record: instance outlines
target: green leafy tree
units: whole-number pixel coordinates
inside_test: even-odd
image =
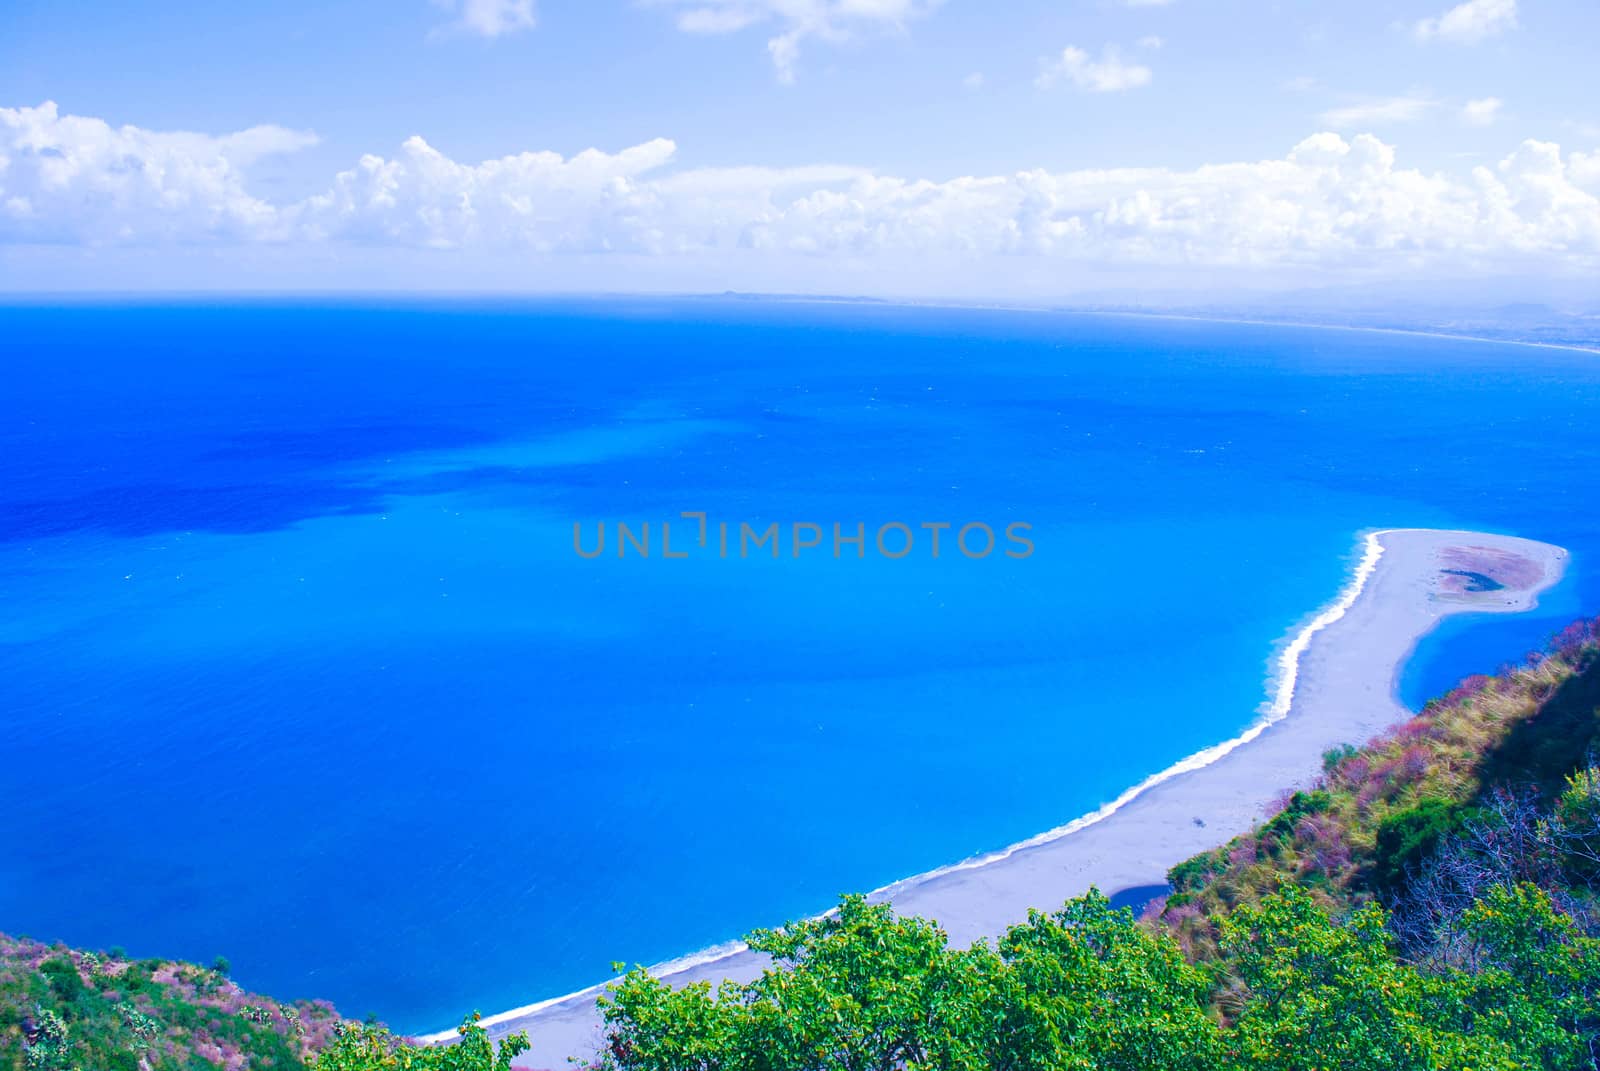
[[[1205,1013],[1210,984],[1206,974],[1185,962],[1174,939],[1139,928],[1130,910],[1114,910],[1105,896],[1094,890],[1052,915],[1032,911],[1027,924],[1010,929],[999,950],[1008,968],[1002,980],[999,1002],[1004,1015],[992,1066],[1030,1071],[1203,1071],[1221,1066],[1222,1046],[1217,1026]]]
[[[749,1010],[739,995],[741,988],[727,984],[714,994],[710,983],[700,982],[675,989],[638,967],[615,984],[600,1002],[608,1033],[608,1048],[602,1062],[605,1066],[633,1071],[728,1071],[754,1065],[741,1057]]]
[[[529,1049],[528,1037],[521,1033],[505,1038],[497,1049],[474,1012],[457,1030],[461,1040],[450,1046],[418,1046],[405,1042],[380,1025],[347,1024],[339,1030],[332,1044],[318,1054],[315,1071],[511,1071],[512,1060]]]
[[[1556,805],[1554,817],[1555,830],[1561,841],[1568,870],[1575,881],[1593,887],[1600,883],[1600,767],[1591,765],[1569,776],[1565,788]]]
[[[1257,1071],[1432,1071],[1439,1068],[1472,1068],[1478,1071],[1525,1071],[1515,1046],[1480,1021],[1456,976],[1429,977],[1395,960],[1382,910],[1373,904],[1359,909],[1344,924],[1332,920],[1303,890],[1288,886],[1257,904],[1243,906],[1222,921],[1224,951],[1231,956],[1248,995],[1229,1039],[1242,1066]]]
[[[1467,933],[1477,944],[1482,964],[1474,981],[1481,1003],[1491,1020],[1505,1019],[1501,1033],[1511,1036],[1528,1055],[1528,1067],[1559,1069],[1600,1066],[1600,940],[1584,935],[1571,917],[1556,910],[1547,892],[1523,883],[1513,888],[1495,887],[1465,915]]]
[[[1033,913],[1027,924],[1011,929],[996,951],[983,942],[965,950],[950,949],[944,931],[921,919],[896,917],[888,907],[848,896],[834,915],[752,935],[750,947],[773,957],[774,966],[749,985],[690,985],[676,990],[638,969],[614,986],[603,1004],[610,1042],[606,1063],[623,1071],[864,1071],[902,1069],[1085,1071],[1202,1071],[1221,1066],[1221,1035],[1206,1013],[1207,976],[1185,962],[1172,938],[1141,929],[1127,910],[1113,910],[1104,895],[1093,892],[1053,915]]]
[[[831,915],[752,934],[749,947],[772,956],[775,966],[749,985],[725,984],[714,993],[704,983],[674,990],[641,971],[632,972],[613,988],[603,1007],[610,1037],[608,1063],[631,1071],[848,1071],[908,1068],[986,1069],[985,1052],[997,1014],[992,995],[1001,962],[986,945],[960,952],[949,949],[945,932],[923,919],[895,917],[889,908],[852,895]]]
[[[751,1010],[749,1044],[772,1061],[765,1066],[784,1071],[889,1069],[902,1067],[983,1068],[984,1026],[990,1009],[990,980],[999,968],[992,951],[982,946],[966,952],[950,951],[944,930],[923,919],[896,917],[887,905],[870,905],[860,896],[845,898],[837,913],[778,930],[757,932],[749,941],[751,949],[771,955],[783,969],[766,972],[743,995]]]

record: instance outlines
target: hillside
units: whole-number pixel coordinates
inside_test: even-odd
[[[0,936],[0,1068],[32,1071],[195,1071],[212,1068],[296,1071],[331,1040],[340,1019],[329,1004],[319,1002],[283,1003],[246,992],[226,977],[226,964],[220,961],[211,969],[166,960],[132,960],[119,952],[97,953]]]
[[[1600,848],[1599,829],[1586,824],[1578,802],[1568,802],[1568,825],[1550,821],[1565,795],[1576,801],[1594,787],[1574,777],[1600,760],[1600,626],[1600,620],[1575,623],[1520,665],[1492,677],[1472,676],[1447,695],[1429,702],[1418,716],[1362,747],[1348,747],[1325,756],[1325,773],[1310,790],[1285,796],[1280,811],[1259,829],[1173,869],[1168,879],[1175,892],[1148,913],[1179,936],[1187,954],[1202,960],[1214,957],[1223,916],[1290,883],[1306,890],[1320,907],[1340,913],[1376,900],[1414,922],[1420,895],[1438,881],[1440,865],[1454,862],[1473,845],[1499,853],[1512,878],[1530,878],[1569,897],[1572,910],[1592,910],[1586,854]]]

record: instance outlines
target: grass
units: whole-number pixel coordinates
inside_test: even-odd
[[[1386,895],[1450,833],[1460,828],[1493,787],[1505,785],[1529,786],[1548,801],[1558,794],[1567,777],[1590,761],[1600,740],[1600,618],[1571,625],[1523,664],[1492,676],[1471,676],[1446,695],[1427,704],[1418,716],[1362,746],[1334,749],[1325,758],[1325,771],[1309,790],[1285,795],[1274,815],[1255,830],[1177,866],[1168,874],[1173,894],[1148,906],[1145,917],[1173,931],[1192,959],[1217,959],[1221,917],[1243,904],[1254,904],[1286,884],[1302,886],[1328,911],[1347,912]]]

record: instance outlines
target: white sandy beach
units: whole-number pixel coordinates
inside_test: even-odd
[[[1528,609],[1563,574],[1568,554],[1556,546],[1510,537],[1467,532],[1404,529],[1363,536],[1362,559],[1349,586],[1284,647],[1273,697],[1252,730],[1157,775],[1099,811],[1010,849],[896,883],[873,894],[902,912],[938,919],[957,945],[998,935],[1034,907],[1050,909],[1096,885],[1107,892],[1161,883],[1170,867],[1252,828],[1287,787],[1303,787],[1320,773],[1322,753],[1342,743],[1360,743],[1410,715],[1395,695],[1399,670],[1419,639],[1447,615],[1466,612],[1516,612]],[[596,1005],[599,988],[485,1019],[495,1037],[526,1029],[534,1044],[518,1067],[559,1068],[572,1056],[590,1057],[601,1043]],[[672,982],[752,978],[763,968],[763,958],[740,948],[720,955],[708,953],[657,970]],[[1475,576],[1487,576],[1502,587],[1482,592]]]

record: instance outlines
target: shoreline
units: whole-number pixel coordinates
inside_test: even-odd
[[[1033,907],[1051,909],[1095,885],[1108,893],[1163,882],[1170,867],[1252,828],[1282,792],[1306,784],[1321,772],[1321,752],[1344,743],[1359,743],[1412,716],[1396,695],[1400,670],[1420,639],[1445,617],[1466,612],[1522,612],[1537,605],[1538,596],[1561,579],[1568,557],[1563,549],[1510,536],[1427,529],[1382,529],[1361,533],[1355,570],[1336,596],[1295,629],[1271,657],[1268,693],[1251,725],[1236,736],[1179,760],[1085,815],[1010,846],[900,880],[870,892],[868,899],[941,922],[955,946],[998,935]],[[528,1029],[535,1046],[518,1066],[562,1067],[568,1056],[591,1054],[600,1042],[595,1001],[612,979],[581,990],[486,1017],[481,1021],[494,1037]],[[675,983],[752,979],[767,964],[740,942],[729,942],[651,967],[652,974]],[[1443,571],[1462,559],[1507,581],[1487,591],[1464,587]],[[456,1036],[453,1030],[418,1037],[425,1043],[447,1042]]]

